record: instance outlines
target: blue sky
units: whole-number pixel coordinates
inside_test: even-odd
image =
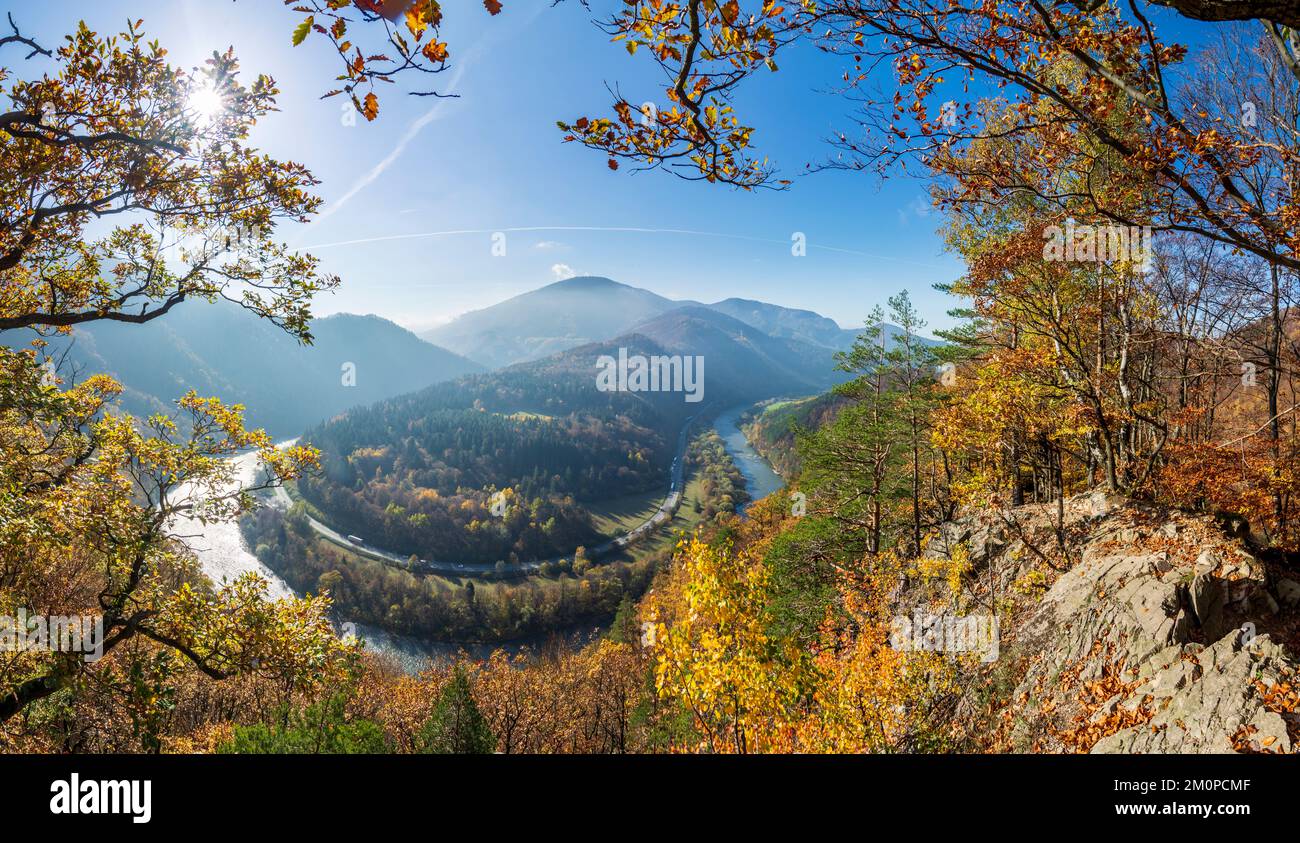
[[[290,243],[311,251],[344,280],[341,290],[318,301],[316,312],[375,313],[417,330],[551,282],[566,273],[603,275],[671,297],[710,301],[737,296],[819,311],[847,327],[858,325],[875,304],[906,288],[932,327],[946,327],[952,301],[930,287],[961,275],[961,263],[942,249],[923,180],[900,174],[883,182],[867,173],[798,174],[830,153],[823,139],[850,125],[851,104],[830,92],[838,76],[837,60],[805,46],[784,56],[781,70],[743,92],[737,107],[757,129],[756,144],[796,183],[788,192],[745,192],[683,181],[663,173],[610,172],[600,154],[561,142],[555,120],[607,113],[609,83],[617,83],[632,102],[662,98],[662,86],[648,65],[609,41],[578,3],[507,0],[502,16],[490,19],[476,2],[445,3],[453,65],[434,81],[457,99],[420,98],[385,90],[378,122],[344,125],[342,99],[319,100],[337,72],[325,41],[317,36],[295,49],[288,42],[296,16],[273,0],[173,0],[169,2],[99,1],[26,5],[13,11],[20,27],[51,45],[82,18],[100,33],[119,30],[128,18],[144,17],[146,32],[169,49],[173,63],[191,68],[215,50],[234,45],[246,76],[267,72],[279,82],[281,111],[259,124],[253,141],[270,155],[304,162],[321,178],[326,210],[317,222],[282,230]],[[791,256],[791,236],[804,232],[810,246],[805,257]],[[505,232],[506,254],[493,256],[492,232]]]

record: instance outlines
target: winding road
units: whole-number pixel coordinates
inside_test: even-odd
[[[307,521],[315,532],[329,541],[359,555],[419,573],[436,573],[456,575],[494,572],[496,563],[469,562],[455,562],[421,559],[418,565],[411,566],[409,555],[405,556],[364,543],[357,543],[308,514]],[[692,415],[685,421],[679,435],[677,450],[671,466],[669,492],[654,514],[644,522],[625,534],[587,551],[589,558],[598,558],[632,544],[672,518],[681,502],[684,485],[684,461],[689,432],[696,417]],[[520,562],[509,567],[510,573],[524,573],[537,571],[544,565],[557,562],[573,554],[566,554],[552,558]],[[274,490],[273,503],[286,510],[294,503],[284,488],[276,486]]]

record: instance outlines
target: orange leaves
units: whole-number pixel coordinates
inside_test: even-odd
[[[781,189],[789,183],[773,179],[774,168],[748,151],[754,129],[742,123],[730,106],[730,91],[757,69],[777,70],[774,55],[786,39],[794,36],[804,9],[788,14],[784,6],[765,0],[755,11],[747,12],[739,0],[717,3],[692,0],[628,0],[611,24],[613,41],[622,41],[629,55],[649,55],[675,82],[664,91],[664,102],[675,108],[632,120],[627,102],[617,101],[612,106],[620,119],[608,122],[601,133],[578,130],[564,140],[576,140],[605,154],[607,160],[630,159],[651,168],[665,168],[686,178],[750,189],[763,186]]]
[[[422,49],[422,54],[432,62],[440,64],[446,62],[448,58],[448,46],[445,42],[431,41]]]
[[[376,82],[395,82],[402,73],[412,78],[442,67],[449,60],[450,49],[448,43],[437,38],[444,19],[440,0],[295,0],[293,8],[304,16],[293,31],[293,45],[301,44],[311,31],[319,32],[330,40],[341,64],[342,73],[337,78],[343,85],[324,94],[322,98],[344,94],[368,121],[376,120],[379,110]],[[485,0],[484,9],[494,17],[503,10],[500,0]],[[429,95],[437,92],[416,90],[410,93]]]
[[[1069,751],[1086,754],[1102,739],[1125,729],[1141,726],[1150,722],[1155,713],[1151,705],[1152,696],[1148,695],[1134,705],[1119,705],[1108,702],[1116,696],[1125,696],[1138,682],[1125,684],[1118,679],[1118,671],[1107,665],[1103,680],[1086,684],[1079,697],[1083,710],[1074,720],[1069,727],[1053,733]]]
[[[918,733],[916,713],[930,696],[948,690],[951,666],[941,653],[904,652],[890,646],[891,600],[901,570],[898,558],[886,552],[851,572],[840,568],[834,586],[839,596],[810,641],[800,644],[772,634],[769,615],[773,593],[763,554],[785,522],[784,508],[775,518],[765,518],[761,504],[755,512],[762,524],[750,522],[738,532],[739,547],[713,545],[694,539],[681,543],[668,576],[660,580],[641,608],[659,697],[691,713],[699,741],[679,749],[706,752],[887,752]]]
[[[437,28],[442,22],[442,12],[439,3],[434,0],[423,0],[405,11],[405,19],[408,30],[418,41],[429,27]]]
[[[1300,457],[1300,441],[1288,426],[1282,426],[1280,440],[1273,442],[1266,429],[1234,443],[1178,440],[1169,445],[1167,459],[1159,477],[1162,493],[1174,504],[1194,509],[1220,510],[1242,516],[1257,532],[1268,535],[1276,545],[1290,550],[1300,545],[1295,523],[1300,514],[1300,477],[1294,469]],[[1220,425],[1230,413],[1226,408],[1219,408]]]

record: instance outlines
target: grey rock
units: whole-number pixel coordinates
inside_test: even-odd
[[[1283,578],[1278,581],[1276,588],[1278,597],[1284,607],[1293,608],[1300,604],[1300,583],[1288,578]]]
[[[1224,635],[1227,631],[1224,615],[1225,592],[1218,580],[1208,573],[1201,573],[1194,577],[1189,590],[1191,606],[1198,622],[1204,631],[1207,639],[1216,640]]]

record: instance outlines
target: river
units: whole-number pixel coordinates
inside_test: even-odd
[[[184,539],[199,561],[204,573],[219,585],[249,572],[256,572],[267,580],[269,594],[274,600],[294,596],[293,590],[276,574],[259,561],[248,548],[236,522],[216,522],[205,524],[190,518],[176,518],[172,524],[174,534]],[[543,643],[545,637],[500,645],[440,642],[390,634],[378,628],[362,624],[351,624],[350,628],[364,641],[366,648],[393,657],[408,671],[417,671],[429,661],[452,657],[462,650],[474,657],[483,657],[498,648],[513,652],[525,646],[535,647]],[[752,448],[737,424],[738,417],[749,407],[744,405],[726,411],[717,417],[713,426],[722,438],[727,451],[745,478],[749,493],[755,501],[778,490],[785,484],[765,460]],[[232,459],[236,469],[235,483],[249,485],[254,481],[258,463],[256,452]],[[596,630],[585,627],[557,632],[577,645],[588,639]]]
[[[722,439],[726,450],[746,481],[746,488],[752,500],[756,501],[782,489],[784,482],[771,466],[751,445],[738,424],[739,418],[752,405],[742,405],[725,411],[716,418],[714,428]],[[743,515],[744,506],[737,510]]]
[[[171,524],[173,534],[183,539],[197,558],[204,573],[218,585],[250,572],[259,573],[268,583],[268,594],[273,599],[291,598],[296,594],[281,578],[257,559],[247,546],[236,522],[212,522],[204,524],[193,518],[174,518]],[[496,648],[512,654],[527,646],[536,649],[547,642],[549,635],[501,644],[451,643],[391,634],[377,627],[344,620],[341,630],[353,633],[362,640],[366,649],[393,658],[408,672],[417,672],[430,662],[451,658],[463,651],[473,658],[485,658]],[[251,452],[232,459],[236,472],[231,485],[249,486],[254,482],[258,464],[257,452]],[[578,647],[599,631],[592,625],[562,630],[554,633]],[[292,441],[280,443],[281,448],[292,443]],[[182,489],[176,494],[183,495],[186,490]]]
[[[247,547],[236,522],[212,522],[204,524],[195,519],[177,517],[169,524],[174,535],[183,539],[198,559],[205,574],[218,585],[249,572],[257,572],[269,582],[269,595],[275,599],[293,596],[293,591],[282,579],[258,560]],[[232,459],[236,471],[232,487],[247,486],[253,484],[258,464],[258,452],[251,452]],[[177,494],[184,495],[187,490],[183,488]]]

